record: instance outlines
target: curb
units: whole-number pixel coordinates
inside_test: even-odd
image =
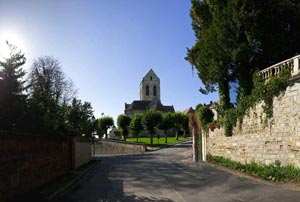
[[[83,176],[89,172],[92,168],[96,167],[99,162],[95,161],[84,170],[71,180],[55,191],[50,194],[51,195],[46,196],[46,199],[49,200],[53,199],[56,196],[63,193],[64,192],[71,189],[75,186],[82,176]],[[70,172],[76,172],[76,170],[74,170]]]
[[[296,183],[288,183],[280,182],[268,181],[261,178],[260,177],[245,173],[225,167],[221,165],[216,164],[209,162],[202,162],[205,163],[205,164],[215,168],[231,174],[239,177],[249,179],[263,184],[276,187],[283,188],[287,190],[300,191],[300,185]]]
[[[191,139],[187,139],[189,140],[184,140],[179,142],[166,145],[163,147],[156,147],[146,146],[146,152],[150,152],[157,151],[163,149],[172,147],[182,143],[188,142],[193,140]]]

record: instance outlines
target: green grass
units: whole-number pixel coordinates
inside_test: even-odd
[[[169,142],[165,143],[165,137],[160,137],[158,143],[158,139],[157,137],[153,137],[153,147],[162,147],[167,146],[190,139],[190,137],[185,138],[181,137],[180,136],[177,142],[176,139],[175,137],[168,137],[168,141]],[[149,146],[150,146],[150,137],[142,137],[138,139],[138,143],[144,143]],[[136,142],[137,139],[135,138],[127,138],[126,141],[131,142],[137,143]]]

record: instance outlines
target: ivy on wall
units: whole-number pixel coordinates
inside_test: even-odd
[[[264,122],[267,123],[267,120],[273,116],[273,99],[286,89],[288,80],[291,76],[291,72],[289,68],[286,68],[281,71],[278,76],[272,76],[266,81],[259,75],[259,71],[255,73],[253,79],[254,86],[250,95],[241,95],[239,98],[237,108],[229,109],[225,112],[225,116],[223,117],[223,121],[225,128],[225,136],[231,136],[233,127],[236,126],[237,121],[241,130],[243,118],[247,113],[248,110],[256,104],[261,101],[263,101],[263,109],[266,116]]]

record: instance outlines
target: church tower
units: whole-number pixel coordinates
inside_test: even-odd
[[[150,69],[150,70],[143,78],[140,84],[140,100],[152,101],[155,97],[156,98],[160,101],[160,80],[158,76],[156,75],[152,69]]]

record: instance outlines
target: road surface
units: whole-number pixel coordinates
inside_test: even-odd
[[[173,147],[143,154],[102,157],[98,158],[99,162],[70,190],[66,192],[61,196],[58,196],[52,200],[58,202],[137,202],[300,202],[300,191],[290,190],[278,186],[274,186],[244,177],[238,176],[204,163],[192,163],[191,142],[186,142]]]

